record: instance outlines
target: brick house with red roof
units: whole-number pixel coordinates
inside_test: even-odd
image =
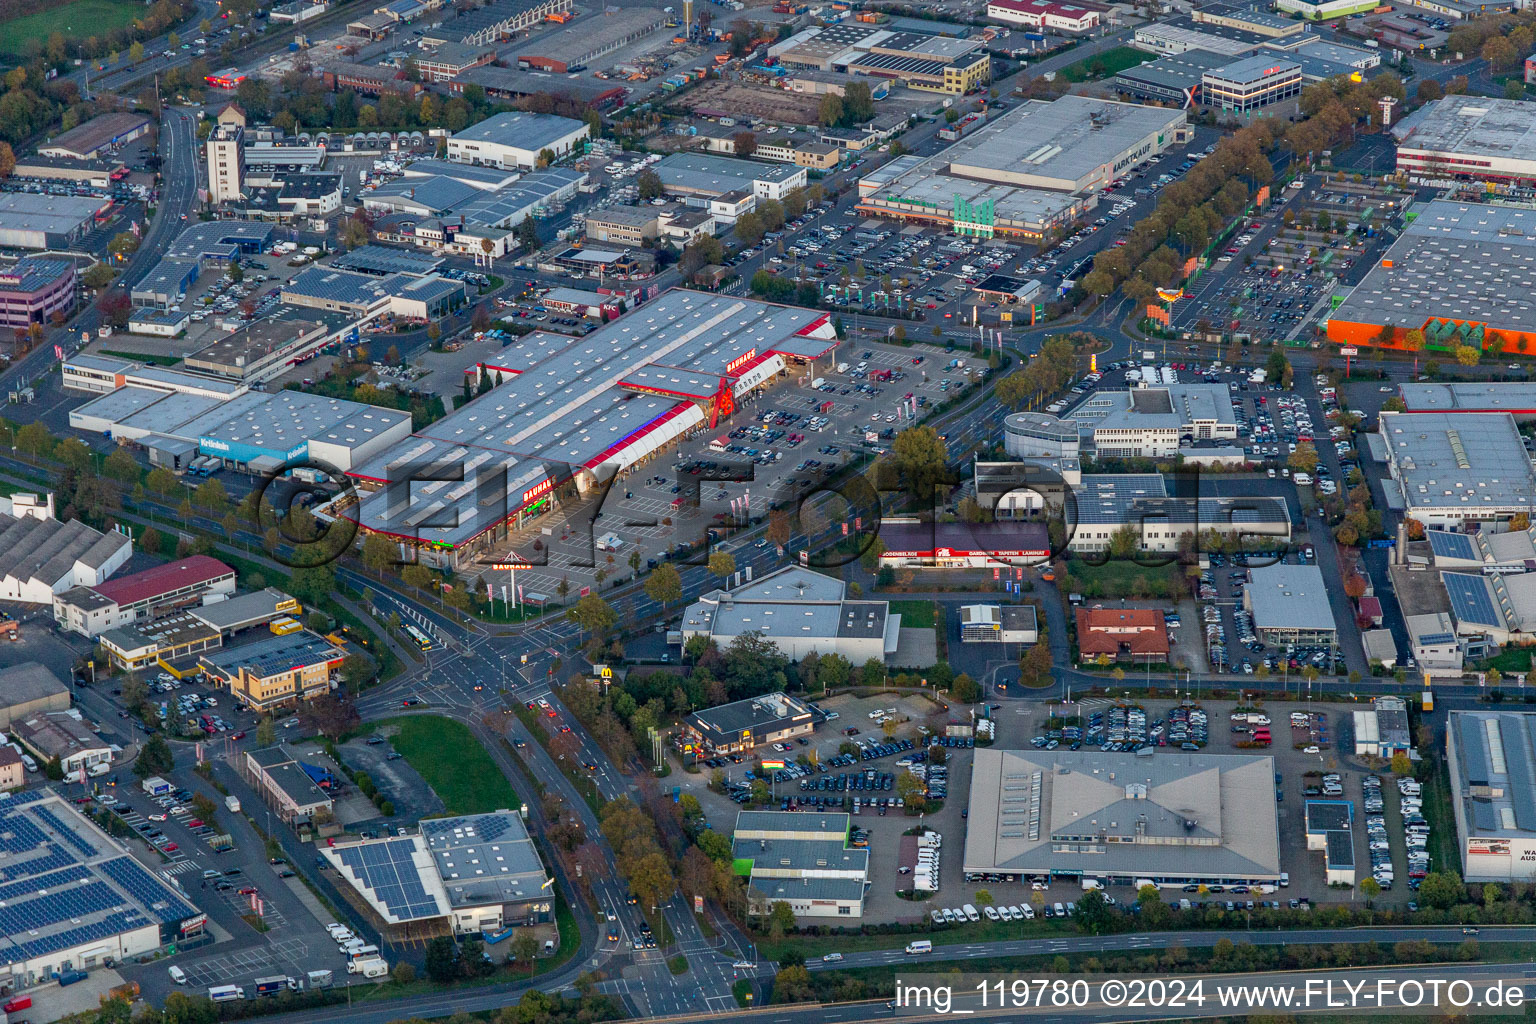
[[[1128,660],[1139,663],[1165,663],[1169,661],[1170,645],[1164,613],[1156,609],[1114,608],[1095,607],[1076,609],[1077,638],[1081,662],[1092,661],[1102,654],[1113,660]]]

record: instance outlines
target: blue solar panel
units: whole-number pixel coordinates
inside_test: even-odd
[[[13,880],[30,877],[69,866],[77,863],[76,858],[54,843],[46,843],[43,847],[45,854],[22,862],[12,862],[0,867],[0,882],[9,882]]]
[[[406,919],[438,916],[440,912],[435,900],[426,891],[413,860],[414,844],[413,840],[396,840],[390,842],[350,847],[337,852],[342,863],[353,870],[364,887],[397,918]]]
[[[81,885],[75,885],[34,898],[8,903],[0,907],[0,933],[15,936],[41,930],[60,923],[127,907],[122,898],[104,882],[98,880]]]
[[[181,897],[153,877],[141,866],[130,858],[121,857],[97,865],[98,870],[123,888],[143,905],[163,923],[172,924],[196,915],[195,909]]]
[[[1490,597],[1483,577],[1457,573],[1443,573],[1442,577],[1451,603],[1453,613],[1459,622],[1503,626],[1503,620],[1496,610]]]
[[[95,846],[66,824],[56,815],[46,807],[38,807],[33,812],[37,818],[43,821],[51,828],[67,843],[87,858],[95,857],[99,852]]]
[[[46,841],[46,836],[30,819],[21,813],[12,812],[0,815],[0,850],[11,853],[29,853],[35,850]]]
[[[91,869],[83,865],[75,865],[64,869],[0,886],[0,901],[8,901],[18,899],[44,889],[54,889],[92,876]]]
[[[1427,531],[1426,535],[1434,555],[1441,557],[1475,561],[1480,560],[1471,535],[1441,531]]]

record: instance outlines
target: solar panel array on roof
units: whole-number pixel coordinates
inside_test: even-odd
[[[1483,577],[1460,573],[1443,573],[1442,577],[1451,603],[1453,613],[1459,622],[1486,625],[1502,626],[1504,622],[1487,591],[1486,582]]]
[[[61,819],[46,807],[39,807],[34,812],[36,816],[54,830],[57,836],[87,858],[96,856],[99,852],[95,845],[86,840],[77,832],[64,823]]]
[[[1443,531],[1426,531],[1426,536],[1430,543],[1433,554],[1438,557],[1451,558],[1463,560],[1478,560],[1478,555],[1472,537],[1466,534]]]
[[[338,854],[343,863],[352,869],[360,880],[395,917],[404,920],[441,916],[437,902],[427,893],[413,859],[415,840],[403,839],[380,844],[369,844],[343,849]]]
[[[67,866],[77,862],[68,852],[55,844],[49,843],[42,848],[47,852],[42,856],[18,863],[12,862],[0,867],[0,881],[7,881]]]
[[[77,864],[57,871],[0,886],[0,902],[9,901],[44,890],[51,890],[91,876],[91,868]]]
[[[156,879],[142,866],[130,858],[125,856],[103,862],[96,866],[99,870],[147,908],[163,923],[170,924],[178,922],[195,915],[196,911],[187,901]]]

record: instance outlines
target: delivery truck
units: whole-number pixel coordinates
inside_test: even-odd
[[[365,978],[375,978],[382,977],[388,974],[389,968],[388,962],[378,956],[367,959],[352,961],[348,963],[347,968],[349,974],[358,974]]]
[[[233,813],[239,813],[240,809],[240,802],[237,796],[230,795],[225,797],[225,805],[227,809]]]
[[[255,979],[255,991],[258,996],[275,996],[284,990],[297,991],[301,990],[301,984],[298,980],[283,974],[282,976],[271,976]]]
[[[169,782],[158,776],[149,776],[142,781],[141,786],[144,792],[152,796],[161,796],[172,792],[174,787]]]

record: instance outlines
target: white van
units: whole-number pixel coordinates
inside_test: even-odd
[[[184,971],[178,966],[173,966],[168,967],[168,973],[175,984],[180,985],[184,985],[188,983],[188,978]]]
[[[962,908],[967,920],[974,923],[980,921],[980,915],[975,907],[970,904],[965,904]]]
[[[932,952],[933,947],[931,940],[916,940],[907,944],[905,948],[905,954],[910,955],[927,954]]]

